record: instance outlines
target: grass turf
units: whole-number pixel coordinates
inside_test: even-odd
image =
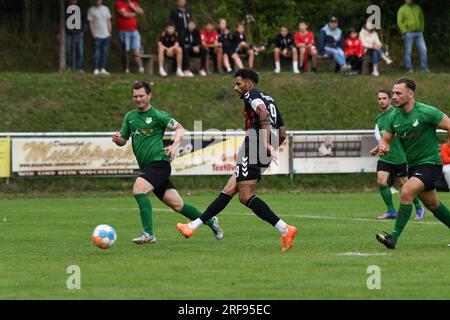
[[[0,201],[0,299],[449,299],[450,274],[445,271],[449,263],[448,229],[439,223],[428,211],[424,222],[409,221],[396,250],[390,252],[375,240],[375,233],[382,230],[391,231],[392,221],[377,221],[373,218],[383,212],[383,206],[378,193],[349,193],[335,194],[303,193],[299,194],[260,194],[285,221],[299,227],[299,233],[291,252],[282,255],[278,231],[256,217],[235,199],[219,217],[225,233],[224,241],[216,241],[207,227],[203,227],[190,239],[184,239],[175,228],[176,222],[187,221],[184,217],[173,213],[152,196],[155,231],[159,241],[154,245],[140,246],[132,244],[130,239],[138,234],[141,229],[137,207],[132,196],[53,197],[38,199],[14,198]],[[112,225],[118,231],[118,243],[108,250],[97,249],[89,240],[92,229],[103,222]],[[78,265],[81,269],[81,290],[68,290],[66,286],[67,275],[66,270],[69,265]],[[381,267],[381,290],[369,290],[366,285],[368,277],[367,268],[372,265]],[[202,209],[214,198],[214,193],[185,196],[186,201]],[[380,256],[345,256],[347,252],[376,254]],[[445,203],[450,204],[450,194],[439,194]]]
[[[130,87],[135,80],[142,79],[154,83],[152,102],[155,107],[168,112],[189,130],[194,130],[194,121],[202,121],[202,129],[241,129],[244,124],[242,113],[242,103],[234,91],[234,78],[230,76],[218,75],[188,79],[171,76],[165,79],[158,76],[113,74],[109,77],[99,77],[87,74],[70,73],[40,73],[0,72],[0,109],[2,113],[0,124],[0,132],[29,132],[114,131],[120,128],[124,115],[133,108]],[[376,103],[376,90],[385,87],[391,89],[394,81],[405,75],[401,70],[389,68],[379,77],[364,76],[352,77],[343,77],[325,70],[319,74],[310,74],[294,75],[288,71],[276,76],[270,71],[261,71],[259,87],[274,98],[283,116],[288,130],[315,130],[372,129],[379,110]],[[417,83],[417,100],[437,107],[448,114],[450,113],[450,73],[415,73],[411,76]]]

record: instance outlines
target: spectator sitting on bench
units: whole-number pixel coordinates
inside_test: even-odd
[[[165,28],[160,37],[158,44],[158,54],[159,68],[159,72],[162,77],[166,77],[168,75],[164,69],[164,61],[165,57],[172,59],[175,58],[177,67],[176,75],[181,77],[185,76],[182,70],[182,57],[183,53],[182,49],[179,45],[179,41],[177,33],[176,34],[174,23],[170,22],[166,24]]]
[[[317,61],[318,53],[315,44],[314,36],[312,32],[308,30],[308,25],[304,18],[300,18],[298,22],[298,32],[296,32],[294,38],[295,44],[299,51],[299,61],[300,69],[307,72],[308,64],[307,62],[310,55],[312,58],[312,71],[316,73],[318,72],[317,65]]]
[[[258,52],[263,52],[273,44],[275,43],[274,55],[275,67],[274,72],[278,74],[281,70],[280,57],[292,58],[293,72],[298,75],[300,72],[298,69],[298,52],[295,46],[294,38],[289,32],[288,27],[283,24],[280,28],[280,33],[274,37],[266,41],[264,45],[259,48],[255,49],[257,53]]]
[[[219,35],[219,42],[221,43],[223,51],[223,64],[226,69],[227,73],[229,74],[233,73],[230,62],[231,58],[234,62],[235,66],[239,69],[243,69],[244,67],[242,62],[237,52],[236,51],[235,42],[233,41],[233,37],[231,31],[226,25]]]
[[[374,29],[374,27],[370,21],[367,21],[361,30],[359,34],[359,38],[361,41],[365,49],[367,55],[370,55],[372,59],[372,63],[373,67],[372,76],[379,76],[378,66],[380,62],[380,59],[382,59],[389,65],[394,62],[387,56],[382,48],[382,44],[377,33]]]
[[[201,44],[201,38],[199,30],[196,28],[196,24],[192,19],[188,24],[188,30],[185,36],[183,48],[183,64],[184,75],[188,77],[194,77],[190,67],[190,57],[200,57],[200,70],[199,72],[200,76],[206,76],[206,66],[208,50]]]
[[[346,39],[344,43],[344,50],[347,62],[349,64],[352,66],[352,70],[350,71],[349,75],[358,75],[361,71],[362,65],[362,61],[364,54],[364,48],[361,42],[358,37],[358,34],[354,28],[349,29],[349,38]]]
[[[219,38],[218,33],[215,28],[214,23],[209,19],[205,24],[205,28],[200,31],[202,43],[203,46],[207,48],[208,52],[207,66],[207,70],[209,70],[209,56],[215,57],[216,65],[216,69],[220,74],[222,67],[222,48],[219,42]]]
[[[255,52],[252,47],[247,41],[244,32],[245,34],[245,27],[244,23],[238,23],[236,27],[236,31],[233,33],[233,37],[234,45],[238,54],[243,54],[247,56],[248,58],[248,68],[254,70],[254,66]]]
[[[343,37],[342,32],[340,28],[338,28],[338,19],[334,16],[329,19],[329,21],[320,31],[318,43],[320,54],[325,57],[329,56],[334,59],[339,66],[341,73],[346,74],[351,70],[351,66],[346,63],[345,55],[343,50],[344,48]]]

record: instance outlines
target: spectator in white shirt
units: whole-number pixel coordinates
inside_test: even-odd
[[[104,74],[109,76],[109,72],[106,70],[108,59],[112,27],[111,24],[111,14],[109,8],[102,4],[102,0],[95,0],[95,5],[89,8],[88,13],[89,28],[93,38],[93,49],[94,53],[93,57],[94,65],[94,75]]]

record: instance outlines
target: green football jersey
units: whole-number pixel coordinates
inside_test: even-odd
[[[142,169],[149,163],[153,161],[170,161],[170,159],[163,149],[164,148],[163,139],[164,134],[169,122],[174,121],[168,113],[159,110],[153,107],[151,107],[147,112],[140,112],[136,109],[127,113],[124,119],[120,133],[124,139],[128,139],[131,135],[132,141],[132,145],[134,153],[140,168]]]
[[[381,156],[379,160],[387,163],[396,165],[403,164],[407,162],[405,151],[397,135],[395,135],[392,142],[390,146],[390,150],[388,154],[382,157]],[[376,117],[376,122],[381,138],[386,127],[386,123],[390,115],[396,110],[392,107],[387,111],[380,114]]]
[[[389,119],[386,123],[385,131],[398,135],[406,153],[407,160],[409,167],[413,167],[424,164],[435,164],[442,165],[439,149],[439,143],[436,134],[436,130],[439,124],[446,115],[436,108],[419,102],[415,102],[413,109],[406,113],[399,108],[389,115]]]

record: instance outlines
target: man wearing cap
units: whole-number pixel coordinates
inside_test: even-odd
[[[320,55],[324,56],[328,56],[334,59],[339,66],[342,73],[347,74],[351,70],[351,66],[347,64],[344,52],[344,43],[342,31],[338,26],[338,19],[334,16],[329,19],[329,21],[321,30],[319,36],[318,43]]]

